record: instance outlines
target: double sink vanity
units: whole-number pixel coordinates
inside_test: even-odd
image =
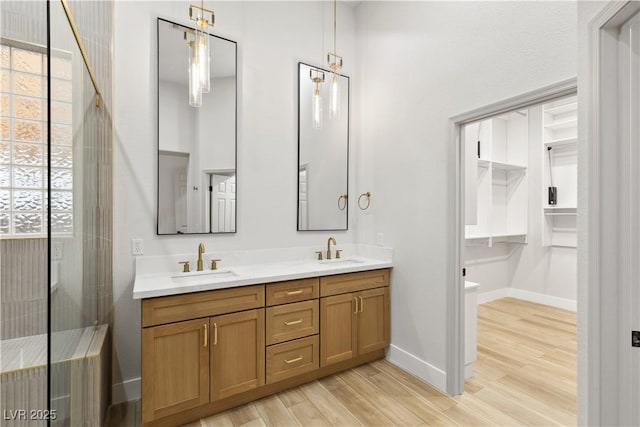
[[[137,257],[134,298],[142,300],[142,420],[144,425],[176,425],[199,419],[235,406],[383,357],[390,341],[390,311],[389,288],[392,263],[390,249],[346,244],[342,258],[319,259],[313,248],[253,251],[209,255],[199,248],[197,265],[204,271],[188,271],[179,265],[186,256]],[[208,269],[213,258],[216,270]]]
[[[390,341],[389,285],[392,254],[391,249],[353,244],[335,248],[336,239],[328,238],[326,251],[311,247],[264,250],[207,253],[203,243],[189,255],[137,257],[133,298],[141,300],[142,326],[142,424],[177,426],[384,356]],[[237,171],[237,42],[211,34],[207,35],[215,62],[210,78],[211,90],[202,97],[201,106],[195,109],[187,103],[188,74],[174,61],[186,53],[184,41],[194,28],[157,17],[158,192],[157,235],[206,234],[208,239],[219,233],[237,233],[236,175]],[[298,108],[298,150],[297,175],[297,231],[347,231],[349,220],[349,172],[349,77],[320,67],[299,62],[297,78]],[[326,92],[331,75],[337,97],[332,105],[336,112],[321,120],[321,108],[312,110],[321,82],[316,76],[327,76]],[[329,110],[329,96],[325,96],[325,109]]]

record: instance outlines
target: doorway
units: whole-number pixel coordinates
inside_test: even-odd
[[[576,79],[565,81],[452,118],[451,124],[456,150],[456,190],[454,260],[454,287],[449,289],[450,307],[448,329],[447,391],[455,396],[465,391],[465,366],[467,377],[473,369],[469,364],[468,353],[473,354],[472,343],[467,343],[467,357],[465,361],[465,319],[465,280],[464,273],[476,277],[478,285],[472,287],[482,303],[509,298],[515,303],[526,300],[575,310],[576,231],[575,178],[569,178],[567,174],[576,172]],[[573,265],[559,270],[564,274],[573,270],[573,298],[545,294],[550,278],[556,278],[550,272],[561,257],[550,255],[556,248],[573,251]],[[555,200],[550,200],[550,187],[559,187],[561,182],[563,190],[556,189]],[[470,217],[476,217],[476,222],[465,226]],[[574,240],[562,243],[562,239],[572,235]],[[523,319],[516,325],[521,326],[532,319]],[[546,262],[546,271],[540,268],[540,262]],[[568,161],[569,152],[573,152],[573,160]],[[527,281],[526,286],[512,286]],[[573,136],[567,129],[573,125]],[[475,191],[464,191],[470,185]],[[533,274],[527,272],[527,268],[534,269]],[[503,314],[510,309],[502,308]]]

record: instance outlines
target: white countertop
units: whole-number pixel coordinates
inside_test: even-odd
[[[142,260],[137,263],[137,272],[134,283],[133,294],[133,299],[140,299],[243,286],[250,285],[306,278],[380,269],[393,267],[391,256],[385,256],[392,251],[388,250],[383,257],[353,256],[343,256],[343,260],[334,260],[323,263],[316,260],[302,259],[264,263],[242,264],[226,267],[219,266],[219,278],[212,275],[213,271],[206,269],[200,272],[181,273],[177,271],[153,271],[152,264],[159,265],[158,260]],[[177,284],[175,280],[182,282]],[[153,257],[158,259],[162,257]]]

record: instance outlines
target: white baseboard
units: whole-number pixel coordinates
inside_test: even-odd
[[[542,304],[576,312],[577,310],[577,301],[543,294],[537,293],[515,288],[509,288],[509,296],[514,298]]]
[[[386,357],[388,361],[408,372],[414,376],[438,389],[446,394],[446,373],[442,370],[392,344],[391,344]]]
[[[139,399],[141,395],[141,380],[138,376],[138,378],[131,379],[123,382],[114,384],[112,387],[112,404],[116,404]]]
[[[506,297],[510,297],[563,309],[571,311],[577,311],[577,301],[553,296],[514,288],[503,288],[492,291],[478,294],[478,304],[482,304]]]
[[[482,293],[478,293],[477,300],[478,304],[482,304],[490,302],[496,300],[508,297],[508,292],[510,288],[501,288],[499,289]]]

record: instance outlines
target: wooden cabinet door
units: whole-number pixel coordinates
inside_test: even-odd
[[[265,382],[265,312],[263,308],[214,317],[210,318],[211,342],[211,401],[218,400],[262,386]]]
[[[142,423],[190,409],[209,402],[209,345],[207,341],[207,330],[209,319],[205,318],[142,329]]]
[[[356,305],[355,294],[349,293],[345,294],[321,298],[320,307],[320,335],[321,339],[320,350],[321,354],[320,359],[320,366],[323,367],[331,364],[350,359],[356,355],[357,349],[356,310]]]
[[[358,319],[358,355],[388,347],[390,341],[390,318],[389,295],[389,288],[386,287],[362,291],[357,294],[359,306]]]

